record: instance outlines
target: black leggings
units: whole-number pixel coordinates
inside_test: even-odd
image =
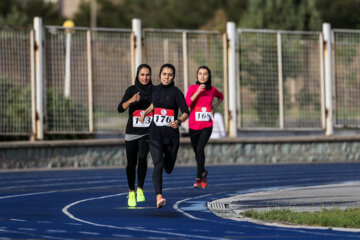
[[[162,178],[163,168],[169,175],[174,168],[176,160],[179,147],[179,137],[173,136],[168,144],[162,144],[161,139],[151,138],[150,141],[150,152],[154,163],[153,180],[155,192],[157,194],[162,194]]]
[[[195,130],[189,129],[189,132],[192,146],[195,153],[197,164],[197,178],[202,178],[202,174],[205,170],[205,166],[204,168],[205,162],[205,147],[211,135],[212,131],[212,127],[208,127],[201,130]]]
[[[135,186],[136,168],[138,162],[138,167],[137,171],[138,175],[138,187],[143,188],[146,175],[147,167],[147,156],[149,152],[149,145],[148,134],[138,139],[130,141],[125,141],[127,160],[126,172],[128,181],[128,185],[130,190],[135,190]]]

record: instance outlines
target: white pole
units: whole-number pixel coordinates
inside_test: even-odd
[[[131,84],[134,85],[135,83],[135,76],[136,72],[135,65],[135,37],[133,32],[131,32],[130,37],[130,50],[131,66]]]
[[[229,75],[228,73],[229,85],[228,83],[229,89],[229,136],[232,137],[236,137],[237,135],[237,127],[236,122],[237,124],[236,117],[237,117],[236,110],[236,41],[237,37],[236,36],[237,32],[236,30],[236,26],[234,22],[227,22],[227,34],[229,39],[228,52],[228,67]]]
[[[87,30],[87,53],[88,77],[88,102],[89,124],[89,132],[92,133],[93,133],[93,92],[92,81],[93,83],[92,76],[92,63],[91,44],[91,31],[89,30]]]
[[[326,124],[325,105],[325,86],[324,67],[324,44],[323,35],[321,34],[319,34],[319,40],[320,58],[320,77],[321,95],[321,123],[322,129],[326,129]]]
[[[31,30],[30,33],[30,59],[31,79],[31,123],[32,128],[30,140],[32,141],[35,140],[36,134],[36,94],[35,73],[35,59],[34,36],[34,30]]]
[[[70,52],[71,44],[71,33],[67,31],[66,34],[66,47],[65,66],[65,79],[64,94],[67,99],[70,95],[71,84],[70,67],[70,56],[71,50]]]
[[[184,93],[187,92],[188,86],[188,56],[187,39],[187,33],[185,30],[182,34],[182,38],[183,54],[183,65],[184,87]]]
[[[324,46],[324,52],[325,74],[325,95],[326,117],[326,135],[331,136],[329,135],[333,135],[333,117],[332,96],[332,53],[331,46],[332,48],[331,33],[331,25],[328,23],[323,23]]]
[[[188,68],[188,54],[187,37],[187,33],[185,30],[182,34],[182,40],[183,58],[183,75],[184,91],[182,92],[186,93],[188,89],[189,86],[188,81],[189,83],[188,77],[189,79]],[[185,128],[186,132],[189,132],[189,125],[187,124],[186,123]]]
[[[35,42],[35,60],[36,82],[36,139],[41,141],[44,137],[44,133],[43,112],[43,32],[42,19],[38,17],[35,17],[34,20]]]
[[[283,77],[282,58],[282,48],[281,37],[281,33],[278,32],[277,35],[277,45],[278,65],[278,78],[279,104],[279,125],[280,129],[284,129],[284,115],[283,88]]]
[[[227,63],[228,59],[227,52],[228,47],[227,40],[227,36],[224,32],[223,37],[223,71],[224,77],[223,81],[224,87],[224,117],[225,129],[227,133],[229,130],[229,108],[228,99],[229,101],[228,92],[228,67]]]
[[[141,31],[141,20],[139,19],[132,19],[132,30],[134,34],[135,40],[135,44],[134,48],[135,52],[135,73],[137,68],[142,62],[142,43],[141,38],[142,40]]]

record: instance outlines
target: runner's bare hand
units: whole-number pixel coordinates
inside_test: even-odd
[[[139,119],[140,123],[144,123],[145,114],[142,114]]]
[[[174,128],[172,129],[177,129],[178,127],[178,121],[176,120],[174,121],[173,121],[169,123],[170,127]]]
[[[132,103],[140,101],[140,94],[138,91],[137,93],[133,95],[130,99],[130,103]]]
[[[200,84],[197,90],[198,94],[199,93],[205,90],[205,84]]]

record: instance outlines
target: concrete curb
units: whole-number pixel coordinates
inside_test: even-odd
[[[223,218],[230,219],[238,221],[245,221],[263,225],[279,227],[294,228],[316,229],[320,229],[325,230],[327,229],[339,231],[354,232],[360,232],[360,228],[353,228],[331,227],[311,226],[286,223],[271,221],[267,221],[249,218],[245,217],[241,213],[249,209],[241,209],[236,202],[240,202],[248,196],[252,196],[251,200],[257,201],[256,196],[260,197],[266,195],[267,195],[271,198],[277,195],[282,191],[284,193],[292,191],[300,191],[304,189],[311,190],[319,192],[319,188],[327,191],[327,189],[334,189],[334,192],[329,192],[329,196],[322,196],[331,202],[334,198],[342,193],[336,192],[340,187],[349,186],[353,184],[360,187],[360,182],[345,182],[347,183],[335,184],[323,185],[307,187],[303,187],[280,189],[273,189],[266,191],[262,189],[257,192],[247,193],[239,195],[232,197],[215,200],[207,203],[207,208],[211,211],[216,215]],[[304,204],[299,204],[302,206],[296,206],[296,210],[300,211],[305,209]],[[349,196],[353,193],[350,191],[346,191],[346,195]],[[359,195],[354,192],[353,196],[357,197]],[[294,208],[294,206],[289,205],[288,208]],[[258,210],[255,207],[250,209]],[[311,191],[307,193],[311,195]],[[360,202],[360,197],[357,201]]]

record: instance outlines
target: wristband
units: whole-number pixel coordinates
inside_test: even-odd
[[[179,119],[177,119],[178,123],[178,126],[181,126],[182,121]]]

